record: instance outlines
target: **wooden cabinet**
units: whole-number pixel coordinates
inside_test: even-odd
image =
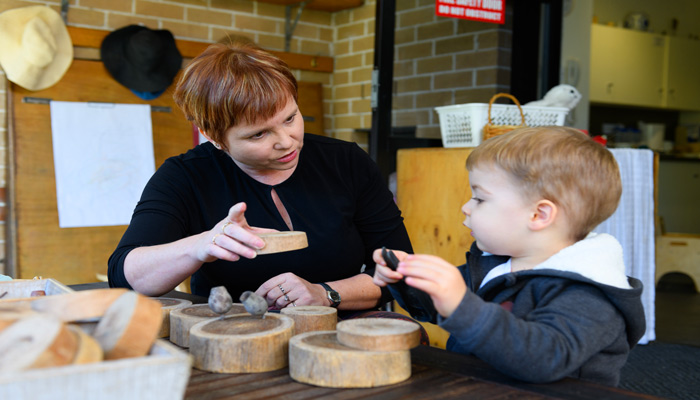
[[[700,41],[594,24],[591,31],[590,98],[592,102],[659,108],[665,108],[683,110],[700,110],[700,76],[696,71],[696,66],[700,60]]]
[[[591,56],[590,101],[595,102],[632,105],[650,107],[661,107],[663,98],[663,77],[665,42],[663,36],[650,34],[643,32],[593,24],[592,28],[591,45]]]
[[[463,225],[464,217],[460,209],[471,197],[466,160],[473,148],[419,148],[415,149],[399,149],[397,156],[397,202],[404,218],[404,223],[408,231],[415,253],[425,253],[437,255],[456,265],[465,263],[465,252],[469,250],[473,239],[468,228]]]
[[[397,201],[415,253],[419,253],[436,255],[455,265],[460,265],[466,262],[465,254],[469,249],[473,241],[470,231],[463,225],[464,217],[460,208],[472,197],[465,162],[473,148],[418,148],[416,149],[399,149],[397,156]],[[429,335],[432,346],[444,348],[449,334],[434,324],[422,323]]]

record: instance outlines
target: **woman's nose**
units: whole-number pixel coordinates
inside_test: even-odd
[[[284,130],[278,132],[277,139],[275,147],[279,149],[286,149],[292,147],[294,143],[293,132]]]

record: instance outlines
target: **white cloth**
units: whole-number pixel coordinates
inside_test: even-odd
[[[644,288],[642,295],[642,302],[644,307],[647,326],[646,334],[640,339],[639,344],[645,344],[656,339],[655,332],[655,243],[654,220],[654,169],[654,156],[652,150],[634,149],[610,149],[619,165],[623,189],[621,200],[617,210],[610,218],[599,225],[593,232],[607,233],[618,239],[622,246],[626,274],[642,281]]]

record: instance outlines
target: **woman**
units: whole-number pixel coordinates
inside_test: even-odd
[[[399,211],[375,164],[356,144],[304,133],[304,123],[298,108],[296,80],[284,62],[252,45],[214,44],[187,65],[173,96],[183,112],[209,141],[179,156],[167,159],[147,184],[127,230],[109,261],[109,281],[111,287],[128,287],[148,295],[163,295],[191,275],[192,293],[206,297],[213,286],[225,285],[235,300],[244,290],[254,290],[276,308],[304,305],[335,305],[341,310],[363,310],[375,308],[389,299],[372,281],[374,266],[372,251],[383,246],[413,252]],[[256,257],[255,249],[265,245],[258,233],[291,230],[306,232],[309,246],[305,249]]]

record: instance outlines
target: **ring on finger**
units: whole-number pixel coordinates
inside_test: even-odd
[[[285,301],[290,302],[290,299],[287,294],[284,295]]]
[[[286,293],[282,286],[280,285],[282,284],[279,284],[277,285],[280,290],[283,293],[281,294],[286,294]]]
[[[229,221],[228,221],[222,226],[221,231],[224,235],[225,233],[225,228],[229,225],[233,224],[233,222]]]
[[[292,306],[295,307],[297,306],[295,302],[296,301],[292,301]]]
[[[220,233],[218,233],[213,236],[212,241],[213,244],[218,246],[216,242],[216,238],[222,234]]]

